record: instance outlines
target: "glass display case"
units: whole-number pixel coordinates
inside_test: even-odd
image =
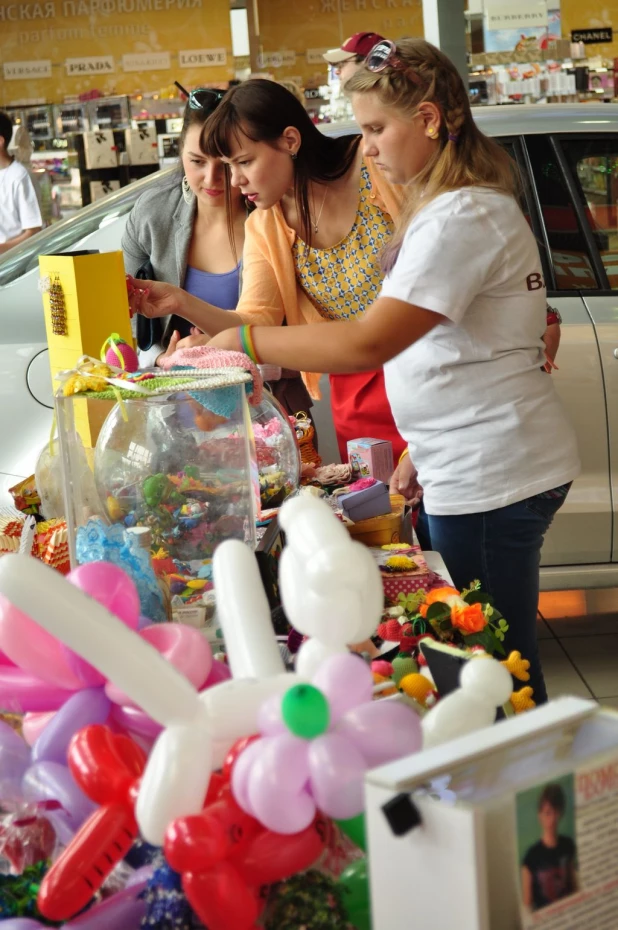
[[[86,104],[82,103],[66,103],[53,106],[54,125],[57,137],[63,137],[71,133],[88,131],[89,127]]]
[[[92,100],[88,104],[88,118],[91,129],[108,129],[113,130],[130,128],[131,122],[130,104],[128,96],[115,96],[111,97],[104,97]]]
[[[297,440],[286,413],[276,399],[270,393],[265,392],[262,402],[250,409],[259,475],[260,497],[262,510],[279,507],[288,496],[299,488],[300,476],[300,454]]]
[[[41,106],[24,107],[22,111],[22,119],[27,129],[33,144],[36,148],[37,143],[45,143],[56,136],[53,114],[53,107],[46,105]]]

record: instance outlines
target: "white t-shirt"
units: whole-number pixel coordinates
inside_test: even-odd
[[[0,243],[4,243],[26,230],[42,226],[42,219],[34,187],[26,169],[22,164],[14,160],[7,168],[0,168]]]
[[[544,362],[542,337],[546,322],[546,295],[539,253],[531,231],[514,198],[485,188],[476,187],[443,194],[432,201],[412,219],[395,265],[384,282],[381,294],[442,314],[448,319],[385,365],[386,389],[398,429],[407,442],[424,490],[425,508],[430,515],[450,515],[483,512],[503,507],[573,480],[580,470],[575,434],[565,415],[550,375],[540,370]]]

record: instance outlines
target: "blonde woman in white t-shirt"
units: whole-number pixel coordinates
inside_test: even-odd
[[[286,328],[248,327],[221,332],[211,343],[227,349],[245,348],[261,361],[312,371],[351,372],[385,366],[387,393],[399,431],[408,442],[409,454],[400,465],[399,486],[413,482],[413,460],[424,492],[426,545],[441,552],[458,588],[478,577],[510,624],[506,647],[518,650],[531,661],[531,682],[538,703],[547,699],[536,641],[540,554],[544,535],[580,469],[576,442],[549,375],[543,371],[546,292],[537,245],[517,202],[517,180],[508,154],[475,126],[463,82],[449,58],[421,39],[405,39],[396,45],[386,40],[373,47],[363,67],[345,84],[363,134],[364,156],[375,159],[390,181],[407,185],[408,195],[401,220],[384,256],[386,275],[380,296],[361,320]]]

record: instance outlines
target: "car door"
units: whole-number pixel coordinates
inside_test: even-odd
[[[559,310],[563,320],[561,344],[557,359],[558,369],[551,376],[577,433],[582,469],[546,538],[542,562],[544,566],[596,565],[610,562],[612,554],[613,513],[610,474],[610,452],[604,371],[594,323],[585,296],[597,290],[601,282],[591,253],[590,244],[573,201],[573,187],[564,171],[564,160],[553,139],[544,134],[525,135],[515,144],[515,153],[522,170],[524,189],[523,197],[529,212],[529,220],[539,243],[547,287],[549,304]],[[570,586],[568,573],[556,569],[555,587]],[[573,574],[573,586],[582,582]]]
[[[590,258],[597,286],[581,292],[596,329],[606,394],[612,494],[615,509],[618,505],[618,213],[618,132],[562,135],[553,142],[563,163],[563,170],[572,188],[574,206],[583,232],[587,240]],[[613,562],[618,562],[618,540],[617,523],[615,518],[611,558]]]

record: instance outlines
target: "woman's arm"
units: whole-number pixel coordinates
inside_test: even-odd
[[[362,320],[277,328],[252,327],[251,335],[259,361],[289,368],[332,373],[349,373],[378,368],[422,337],[444,319],[441,315],[390,297],[381,297],[371,306]],[[221,348],[239,350],[239,333],[229,331],[221,334],[211,341],[211,345]]]
[[[522,902],[525,908],[530,909],[532,908],[533,901],[532,890],[532,874],[527,866],[523,865],[521,871],[522,893]]]
[[[131,315],[138,313],[148,318],[162,317],[175,314],[187,320],[204,332],[215,335],[225,329],[241,325],[242,321],[235,311],[222,310],[189,294],[181,288],[163,282],[139,280],[127,275],[127,282]]]

